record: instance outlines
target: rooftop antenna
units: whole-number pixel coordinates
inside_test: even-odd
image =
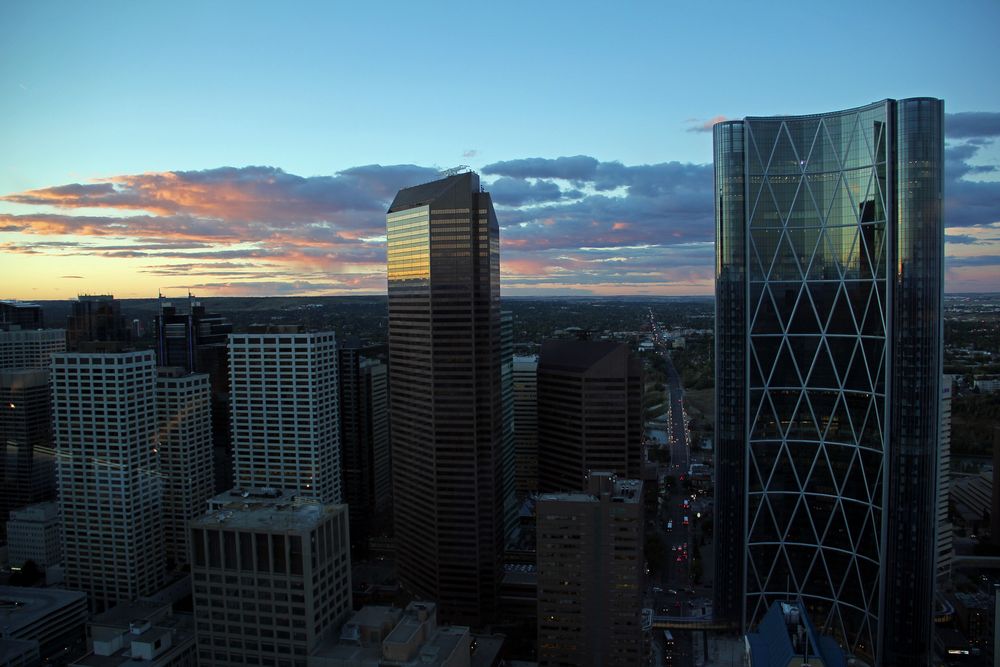
[[[446,169],[440,172],[441,176],[446,178],[470,171],[471,171],[471,167],[468,165],[459,165],[448,169]]]

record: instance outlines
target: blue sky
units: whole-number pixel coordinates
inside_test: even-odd
[[[711,133],[692,131],[712,118],[819,112],[864,104],[881,98],[928,95],[945,98],[947,111],[1000,113],[998,2],[714,3],[489,3],[5,2],[0,5],[0,193],[0,250],[23,277],[7,297],[40,298],[111,289],[128,275],[138,297],[157,287],[175,288],[168,266],[185,264],[184,277],[204,293],[324,293],[384,289],[384,251],[372,231],[387,192],[457,164],[469,164],[494,181],[511,161],[579,156],[701,185],[711,161]],[[558,226],[565,242],[545,254],[510,246],[507,292],[637,292],[666,293],[711,292],[711,228],[696,201],[704,187],[672,187],[670,198],[631,202],[626,181],[606,200],[545,199],[566,181],[521,174],[494,188],[504,225],[503,192],[522,203],[506,212],[509,220]],[[242,169],[263,165],[306,180],[295,196],[309,198],[347,172],[361,190],[320,197],[329,207],[283,223],[279,251],[268,257],[258,252],[277,246],[272,231],[251,236],[292,194],[269,190],[256,215],[224,213],[221,199],[266,172]],[[153,201],[93,205],[93,199],[25,198],[25,192],[101,181],[119,189],[150,173],[181,175],[169,182],[200,183],[161,211]],[[948,232],[977,241],[948,246],[954,257],[999,256],[1000,189],[977,189],[972,230]],[[982,134],[957,138],[964,178],[996,183],[1000,165],[993,116],[988,116]],[[97,217],[166,215],[239,229],[239,235],[178,235],[168,227],[94,231]],[[1000,263],[962,259],[951,288],[1000,290]],[[151,256],[110,257],[104,248],[179,241],[204,244]],[[587,222],[642,231],[616,245]],[[341,232],[341,244],[313,245],[321,228]],[[691,270],[656,276],[656,263],[676,265],[682,255]],[[162,181],[140,189],[154,200],[171,189]],[[642,265],[641,277],[606,270],[625,263]],[[369,197],[366,204],[342,205],[335,195]],[[69,264],[80,278],[45,278]],[[610,251],[590,258],[594,239]],[[229,264],[209,278],[198,272]],[[386,169],[357,173],[372,164]]]

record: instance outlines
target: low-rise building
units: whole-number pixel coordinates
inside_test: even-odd
[[[84,652],[85,625],[88,617],[86,594],[82,592],[48,588],[36,588],[0,586],[0,624],[4,638],[38,642],[38,654],[42,660],[61,660]],[[10,647],[20,654],[22,647]]]
[[[53,501],[28,506],[11,512],[7,527],[8,559],[12,567],[19,567],[31,560],[42,569],[61,563],[62,558],[61,533],[62,527],[57,503]]]
[[[72,663],[70,667],[192,667],[197,665],[193,617],[189,614],[171,614],[171,606],[147,601],[138,601],[120,604],[97,616],[88,625],[92,648],[91,652]]]

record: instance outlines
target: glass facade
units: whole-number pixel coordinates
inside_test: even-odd
[[[775,600],[801,600],[816,623],[858,657],[880,664],[922,664],[928,660],[933,576],[935,471],[940,365],[942,103],[937,100],[885,101],[857,109],[816,116],[752,118],[716,126],[717,244],[717,397],[719,425],[717,500],[721,577],[743,594],[719,592],[718,612],[745,627],[755,627]],[[741,553],[742,569],[737,567],[733,553]]]

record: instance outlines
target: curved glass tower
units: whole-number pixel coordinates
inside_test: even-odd
[[[811,116],[751,118],[715,125],[717,250],[716,385],[718,407],[716,612],[745,628],[756,626],[774,600],[802,600],[817,625],[857,656],[875,665],[926,665],[930,659],[935,535],[936,451],[941,366],[943,103],[935,99],[887,100],[856,109]]]

